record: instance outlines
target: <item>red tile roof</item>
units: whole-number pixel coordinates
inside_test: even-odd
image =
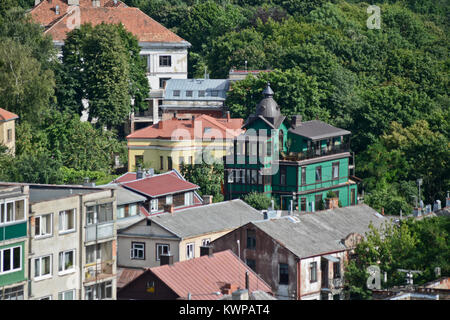
[[[122,183],[122,186],[133,191],[136,191],[142,194],[152,197],[156,197],[168,194],[199,189],[199,186],[189,182],[181,178],[177,175],[175,171],[172,171],[165,173],[127,182]]]
[[[101,7],[92,7],[91,1],[85,0],[80,0],[80,24],[89,23],[95,26],[103,22],[114,24],[122,23],[128,31],[132,33],[142,42],[184,42],[186,41],[151,18],[137,8],[126,7],[123,3],[119,3],[116,7],[109,1],[102,0]],[[73,24],[73,16],[74,12],[67,13],[68,5],[63,0],[53,0],[51,4],[45,0],[32,9],[31,14],[35,21],[46,27],[45,33],[51,35],[54,41],[64,41],[67,33],[72,30],[67,26]],[[55,9],[56,4],[60,6],[60,14],[56,16]]]
[[[161,121],[156,124],[138,130],[127,136],[127,139],[171,139],[173,134],[178,138],[181,133],[189,133],[189,139],[196,138],[218,138],[216,134],[217,129],[225,140],[228,132],[229,137],[233,138],[243,132],[241,128],[244,121],[242,118],[226,119],[219,119],[206,115],[202,115],[195,118],[195,126],[192,120],[183,120],[173,119]],[[208,127],[213,129],[210,134],[203,130]]]
[[[151,268],[150,271],[152,272],[181,298],[187,298],[188,293],[191,293],[192,300],[214,300],[219,299],[222,295],[215,295],[214,292],[220,292],[222,288],[225,284],[235,284],[242,289],[245,288],[245,272],[249,271],[249,291],[252,292],[258,290],[271,293],[271,287],[259,277],[230,250],[214,253],[211,257],[207,255],[197,258],[181,262],[177,262],[172,265],[167,265]]]
[[[0,108],[0,121],[7,121],[19,118],[19,116],[15,114],[4,109]]]

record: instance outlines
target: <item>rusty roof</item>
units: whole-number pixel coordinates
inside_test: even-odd
[[[141,274],[145,272],[145,269],[141,269],[123,268],[117,268],[117,288],[119,289],[123,287],[141,275]]]
[[[260,290],[265,292],[272,293],[270,286],[242,261],[230,250],[212,253],[212,256],[205,255],[198,258],[177,262],[172,265],[167,265],[151,268],[150,271],[154,274],[181,298],[187,298],[189,292],[192,300],[215,300],[220,299],[223,295],[216,295],[215,292],[220,292],[224,285],[229,284],[235,284],[241,289],[245,288],[245,273],[249,271],[249,292]]]

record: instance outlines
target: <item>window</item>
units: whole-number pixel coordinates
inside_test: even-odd
[[[131,249],[131,259],[140,260],[145,260],[145,243],[141,242],[132,242]]]
[[[284,150],[284,135],[283,130],[280,129],[279,132],[279,150],[280,152]]]
[[[94,263],[101,259],[101,245],[99,244],[95,245],[91,245],[86,247],[86,262],[87,264]]]
[[[319,195],[315,195],[315,205],[314,207],[315,211],[319,210],[320,206],[320,205],[322,202],[322,194],[317,194]]]
[[[190,259],[194,258],[194,243],[190,243],[186,245],[186,259]]]
[[[169,205],[173,203],[173,197],[172,195],[168,195],[167,197],[166,195],[166,205]]]
[[[333,264],[333,269],[334,279],[339,278],[340,278],[340,262],[336,262],[334,263]]]
[[[259,170],[255,171],[257,172],[258,180],[258,184],[261,185],[263,184],[263,176],[261,172],[263,169],[262,167],[260,172]]]
[[[59,231],[60,233],[74,231],[75,229],[75,210],[77,209],[70,209],[72,210],[67,210],[59,212]]]
[[[172,78],[159,78],[159,86],[161,89],[165,89],[167,82],[167,81],[171,79]]]
[[[172,157],[168,156],[168,170],[172,170],[173,166],[172,165]]]
[[[251,184],[256,184],[258,183],[257,178],[257,172],[259,171],[255,170],[251,170]]]
[[[232,169],[227,169],[228,175],[228,183],[233,183],[234,181],[234,170]]]
[[[317,166],[315,172],[315,178],[316,182],[319,181],[323,180],[322,179],[322,168],[321,166]]]
[[[316,282],[317,280],[317,262],[311,262],[310,265],[310,282]]]
[[[20,286],[18,286],[5,289],[0,289],[0,301],[3,300],[24,300],[24,286],[22,285]]]
[[[251,182],[251,171],[252,171],[251,169],[247,169],[246,172],[246,181],[244,183],[250,184]]]
[[[257,143],[255,142],[251,142],[249,143],[250,149],[250,156],[255,156],[256,158],[257,154]]]
[[[12,201],[0,204],[0,224],[7,223],[17,222],[21,221],[25,221],[25,200],[15,200],[17,201]]]
[[[199,90],[198,93],[198,97],[205,97],[205,90]]]
[[[280,167],[280,185],[286,185],[286,174],[287,168],[285,167]]]
[[[156,261],[159,261],[160,259],[160,255],[165,255],[169,254],[170,250],[170,245],[166,244],[156,244]]]
[[[108,222],[113,220],[113,207],[111,202],[108,203],[100,204],[93,207],[94,209],[94,221],[98,221],[98,223]]]
[[[185,194],[181,193],[179,194],[177,194],[173,195],[173,203],[174,207],[178,207],[186,205],[185,204]]]
[[[171,56],[167,56],[166,55],[162,56],[159,56],[159,66],[162,67],[170,67],[171,65]]]
[[[137,215],[137,205],[135,204],[125,204],[127,205],[119,206],[117,208],[117,218],[124,218]]]
[[[75,250],[69,250],[71,251],[67,251],[61,252],[59,254],[59,270],[58,268],[59,273],[66,273],[70,272],[75,271],[74,260],[75,254]]]
[[[307,201],[306,203],[306,198],[304,197],[300,199],[300,211],[305,212],[307,208],[306,207]]]
[[[74,300],[75,292],[75,290],[67,290],[69,291],[60,292],[58,295],[58,299],[61,300]]]
[[[142,165],[144,161],[143,156],[144,155],[136,155],[135,158],[135,168],[137,168],[141,165]]]
[[[164,161],[163,156],[160,156],[160,169],[163,170],[164,168]]]
[[[85,287],[85,299],[88,300],[95,300],[112,299],[112,281],[108,281],[106,282],[101,283],[94,285]]]
[[[332,164],[332,177],[333,181],[335,179],[339,179],[339,162],[336,162]]]
[[[279,266],[279,284],[285,285],[289,284],[289,271],[288,264],[280,263]]]
[[[246,259],[246,263],[252,270],[256,272],[256,261],[253,259]]]
[[[306,185],[306,167],[302,167],[301,170],[301,185]]]
[[[267,155],[269,158],[272,154],[272,143],[271,141],[267,141]]]
[[[158,211],[158,199],[152,199],[151,202],[151,206],[150,210],[151,212],[155,212]]]
[[[218,90],[212,90],[211,93],[212,98],[213,97],[217,97],[219,93]]]
[[[184,156],[180,156],[179,159],[179,164],[184,164],[185,160],[184,162]]]
[[[8,129],[7,132],[7,142],[11,142],[12,140],[12,129]]]
[[[43,237],[47,236],[52,235],[52,220],[53,214],[45,214],[47,215],[36,216],[35,219],[35,237]]]
[[[193,205],[193,192],[188,192],[184,193],[184,204],[187,206]]]
[[[202,239],[202,246],[208,246],[210,243],[210,239],[209,238],[207,239]]]
[[[247,249],[255,250],[256,248],[256,234],[255,230],[251,229],[247,229]]]
[[[34,265],[35,269],[34,276],[35,279],[46,278],[51,277],[52,273],[52,255],[47,255],[49,256],[45,256],[34,259]]]
[[[22,249],[21,245],[16,247],[12,247],[3,249],[0,250],[0,275],[2,274],[14,272],[19,271],[22,269]]]
[[[180,90],[173,90],[173,96],[176,97],[180,97]]]
[[[193,91],[191,90],[187,90],[186,93],[186,97],[192,97],[193,95]]]

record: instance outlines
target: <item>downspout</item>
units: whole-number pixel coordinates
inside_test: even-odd
[[[83,245],[83,232],[85,235],[86,231],[86,228],[83,228],[83,216],[84,214],[83,209],[83,205],[82,196],[83,195],[79,194],[79,209],[80,207],[79,213],[80,211],[79,218],[80,224],[79,228],[80,232],[79,239],[80,243],[79,244],[79,262],[80,278],[79,299],[80,300],[84,300],[82,296],[83,290],[83,262],[82,258],[84,249],[85,249]]]
[[[31,222],[33,217],[32,216],[33,212],[31,210],[31,204],[29,204],[28,228],[28,269],[28,279],[27,283],[28,287],[28,294],[27,292],[28,297],[26,298],[30,298],[32,295],[31,269],[31,264],[32,266],[31,259],[33,259],[29,256],[32,256],[32,230],[31,226],[32,226]]]

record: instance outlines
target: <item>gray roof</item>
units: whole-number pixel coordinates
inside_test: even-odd
[[[285,216],[280,218],[253,222],[253,224],[271,237],[276,240],[298,257],[303,258],[333,252],[345,250],[346,248],[342,241],[351,233],[357,233],[363,235],[370,229],[368,228],[370,221],[376,227],[380,227],[387,219],[365,204],[357,205],[327,210],[319,211],[302,215],[289,216]]]
[[[141,221],[146,219],[147,218],[139,214],[134,216],[120,219],[117,219],[116,222],[117,230],[125,229],[132,225],[133,225]]]
[[[180,100],[187,101],[191,100],[196,101],[194,100],[206,101],[211,100],[218,101],[222,101],[226,99],[226,93],[229,88],[229,79],[171,79],[166,82],[166,84],[164,96],[164,100]],[[197,92],[202,90],[205,91],[205,97],[199,97]],[[180,90],[180,96],[174,96],[173,93],[174,90]],[[193,91],[192,97],[186,97],[186,91]],[[218,91],[218,96],[212,96],[211,93],[213,91]]]
[[[0,187],[0,199],[5,199],[23,196],[22,189],[20,186],[14,187],[16,186],[12,186],[10,187]]]
[[[137,203],[146,201],[146,197],[140,195],[130,190],[124,188],[116,184],[110,184],[103,186],[109,188],[113,188],[118,191],[116,192],[117,206],[125,205],[126,204]]]
[[[177,211],[173,214],[169,213],[158,214],[149,218],[156,223],[181,238],[187,238],[213,232],[218,232],[224,230],[228,230],[237,228],[251,221],[261,220],[263,217],[259,211],[250,206],[240,199],[227,201],[200,206]]]
[[[79,194],[86,194],[104,191],[101,189],[93,187],[89,188],[85,188],[73,186],[50,186],[46,185],[44,186],[34,185],[30,185],[29,197],[29,201],[32,203],[59,199],[78,195]]]
[[[335,127],[319,120],[313,120],[304,122],[294,128],[289,129],[289,132],[314,140],[323,139],[338,136],[351,134],[351,132],[340,128]]]

